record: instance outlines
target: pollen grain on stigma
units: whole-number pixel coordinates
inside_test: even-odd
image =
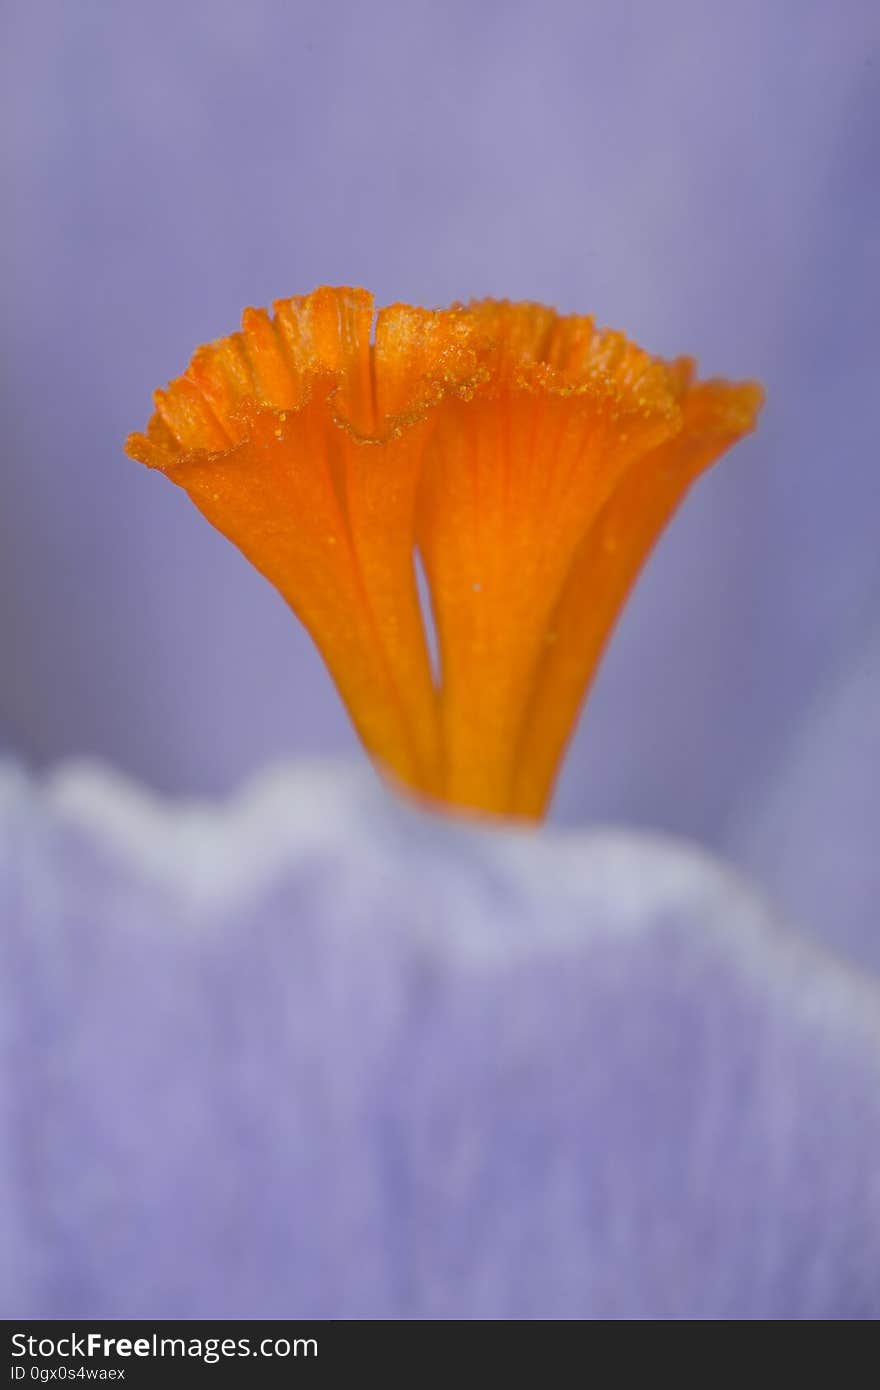
[[[369,755],[391,779],[447,807],[535,819],[544,814],[567,741],[618,614],[645,558],[694,478],[753,426],[763,397],[754,383],[698,382],[690,359],[665,363],[582,316],[563,316],[538,304],[483,301],[435,312],[398,304],[378,311],[365,290],[322,288],[307,296],[275,302],[274,312],[246,309],[240,332],[198,350],[185,374],[155,395],[156,410],[145,433],[129,436],[127,451],[182,486],[199,509],[272,582],[311,632]],[[415,550],[424,564],[439,649],[439,673],[435,680],[415,578]]]

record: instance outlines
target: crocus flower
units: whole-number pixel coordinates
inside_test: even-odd
[[[880,1312],[880,988],[790,930],[757,893],[695,848],[627,830],[528,835],[517,821],[541,815],[566,738],[622,601],[651,543],[694,477],[754,422],[758,388],[696,383],[691,363],[663,364],[588,323],[528,306],[481,304],[437,314],[397,306],[378,315],[360,291],[325,291],[246,316],[242,335],[199,351],[187,374],[157,398],[157,415],[130,451],[171,476],[284,593],[320,646],[365,744],[388,780],[419,794],[401,801],[356,769],[282,768],[226,806],[168,806],[92,766],[63,769],[40,786],[11,764],[0,769],[0,889],[4,928],[0,985],[8,1059],[0,1147],[0,1207],[8,1240],[4,1310],[14,1316],[489,1318],[871,1318]],[[427,573],[440,651],[435,676],[412,571],[415,546]],[[494,813],[486,824],[436,812],[439,805]]]

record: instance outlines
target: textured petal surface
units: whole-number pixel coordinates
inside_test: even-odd
[[[687,1317],[866,1318],[880,1314],[880,996],[877,986],[789,932],[744,884],[702,853],[670,841],[612,831],[555,838],[441,822],[392,802],[365,773],[300,767],[255,787],[230,807],[166,807],[84,765],[37,787],[9,764],[0,779],[0,1014],[4,1052],[0,1147],[0,1219],[4,1232],[2,1311],[7,1316]]]

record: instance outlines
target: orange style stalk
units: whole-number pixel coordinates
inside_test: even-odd
[[[754,425],[762,394],[755,384],[696,383],[690,361],[664,363],[583,317],[564,317],[538,305],[487,301],[436,312],[396,305],[374,314],[372,297],[363,290],[324,288],[264,311],[246,310],[241,332],[197,351],[186,373],[155,397],[156,411],[145,433],[129,436],[127,452],[183,486],[194,503],[275,585],[313,635],[368,752],[389,777],[437,802],[481,812],[539,818],[545,810],[562,755],[615,620],[646,556],[693,479]],[[414,575],[415,548],[423,558],[439,644],[440,673],[434,680]]]

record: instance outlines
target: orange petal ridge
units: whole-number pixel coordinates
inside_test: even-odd
[[[755,384],[697,383],[689,360],[665,363],[584,317],[560,315],[540,305],[485,301],[434,312],[398,304],[377,312],[365,290],[322,288],[307,296],[276,302],[273,312],[245,310],[241,332],[197,350],[186,373],[155,396],[156,411],[146,430],[126,441],[129,455],[167,474],[281,592],[318,645],[366,748],[384,773],[428,798],[473,811],[537,819],[544,813],[561,758],[608,637],[641,565],[693,479],[754,425],[762,395]],[[414,574],[415,548],[423,558],[439,645],[440,674],[434,679]]]

